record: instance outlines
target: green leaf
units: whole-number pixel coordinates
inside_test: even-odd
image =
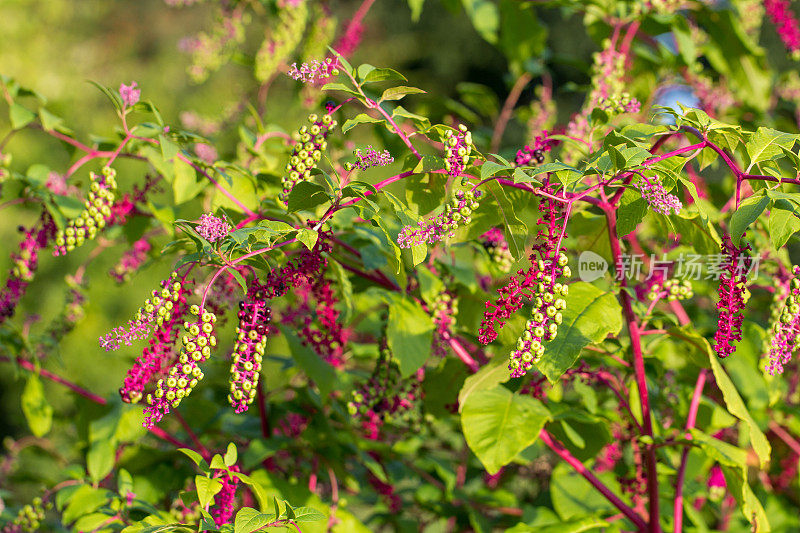
[[[309,347],[304,345],[300,340],[296,333],[283,325],[278,325],[286,338],[293,358],[297,364],[317,386],[323,396],[327,396],[331,391],[336,380],[336,374],[334,368]]]
[[[386,333],[388,346],[392,353],[397,359],[400,372],[402,377],[407,377],[414,373],[424,364],[431,352],[432,335],[434,327],[432,319],[417,302],[405,297],[394,297],[391,302],[389,308],[389,315]]]
[[[635,230],[639,223],[642,221],[648,210],[648,203],[641,195],[635,192],[630,189],[626,189],[621,198],[619,209],[617,211],[617,235],[621,237],[627,235]]]
[[[58,129],[64,129],[63,125],[64,121],[62,118],[51,113],[43,107],[39,109],[39,118],[41,122],[42,126],[45,131],[52,131]]]
[[[353,315],[354,306],[355,308],[353,293],[353,286],[343,266],[337,261],[329,261],[335,272],[337,277],[337,285],[340,295],[340,300],[344,303],[341,318],[341,323],[348,324]]]
[[[563,321],[559,328],[556,338],[545,344],[545,353],[536,366],[553,384],[560,376],[575,363],[582,349],[592,343],[600,342],[610,334],[615,335],[621,330],[623,324],[621,308],[613,292],[605,292],[595,286],[585,282],[577,282],[569,285],[569,292],[566,298],[567,306],[562,312]]]
[[[723,465],[735,467],[745,471],[747,467],[746,463],[747,459],[747,451],[719,439],[713,437],[697,429],[691,429],[692,441],[702,449],[706,455]]]
[[[301,242],[310,250],[314,247],[317,241],[318,237],[318,233],[310,228],[300,228],[297,233],[297,239]]]
[[[399,81],[404,82],[409,81],[402,74],[391,68],[375,68],[368,73],[363,79],[363,83],[372,83],[386,81]]]
[[[411,20],[415,23],[419,21],[423,8],[425,0],[408,0],[408,4],[411,11]]]
[[[260,202],[259,198],[256,191],[254,182],[252,177],[237,174],[230,176],[230,186],[226,186],[226,183],[219,182],[215,191],[211,207],[211,211],[215,211],[219,208],[229,209],[238,212],[243,212],[242,208],[231,200],[228,196],[222,193],[219,189],[225,189],[245,207],[252,210],[256,209]]]
[[[508,368],[508,356],[504,354],[499,354],[482,367],[478,372],[466,378],[458,396],[459,411],[461,411],[469,396],[475,393],[483,390],[492,389],[501,384],[510,380],[510,372]]]
[[[709,355],[711,366],[717,385],[722,393],[728,411],[747,425],[749,429],[750,442],[758,457],[762,468],[764,468],[770,457],[771,447],[769,442],[766,437],[748,411],[742,399],[731,380],[723,368],[715,354],[710,350]]]
[[[770,211],[768,226],[771,241],[776,250],[782,248],[793,234],[800,230],[800,220],[787,201],[784,205],[790,207],[790,209],[778,208],[779,203],[777,202]]]
[[[308,522],[324,520],[327,518],[326,515],[315,509],[308,507],[299,507],[293,509],[295,522]]]
[[[542,403],[532,397],[513,394],[501,385],[492,389],[477,391],[467,397],[461,411],[461,422],[465,438],[469,446],[490,474],[495,474],[504,466],[511,462],[520,452],[536,441],[542,428],[550,418],[549,412]]]
[[[238,457],[237,448],[235,444],[231,442],[228,446],[226,452],[224,456],[224,464],[229,467],[234,465],[237,461]]]
[[[500,24],[500,17],[498,8],[496,4],[488,0],[462,0],[463,6],[475,29],[485,40],[491,44],[496,44],[498,41],[498,31]]]
[[[251,533],[274,521],[275,514],[270,515],[261,513],[255,509],[247,507],[243,507],[236,514],[234,522],[234,533]]]
[[[121,113],[123,109],[123,104],[121,98],[118,93],[112,90],[111,89],[91,80],[87,80],[104,94],[111,102],[119,113]]]
[[[554,508],[563,521],[573,520],[588,515],[593,515],[616,509],[589,482],[565,463],[560,462],[555,467],[550,478],[550,495]],[[612,492],[619,494],[619,488],[613,472],[603,472],[597,476],[609,487]]]
[[[329,202],[333,200],[321,185],[307,181],[301,181],[295,185],[289,195],[287,208],[288,212],[295,212],[303,210],[310,210],[319,205]]]
[[[430,121],[427,117],[413,113],[409,111],[398,105],[392,112],[392,118],[400,117],[409,119],[414,121],[417,127],[421,129],[427,129],[431,127]]]
[[[194,168],[180,158],[174,158],[173,164],[174,174],[172,185],[175,200],[175,204],[179,205],[192,199],[204,189],[207,184],[204,182],[198,183],[196,177],[196,173]]]
[[[87,470],[91,479],[94,483],[98,483],[106,477],[110,473],[114,466],[116,449],[116,442],[114,439],[98,440],[92,444],[87,454]]]
[[[499,211],[505,227],[505,236],[509,246],[509,250],[515,259],[519,259],[524,254],[527,237],[529,232],[525,223],[519,220],[514,211],[514,207],[500,184],[493,180],[484,184],[483,187],[487,194],[494,198],[497,203]]]
[[[798,136],[764,127],[759,127],[756,131],[745,144],[745,149],[750,159],[750,163],[746,171],[748,172],[758,162],[775,158],[779,156],[783,153],[781,148],[791,149]]]
[[[396,87],[390,88],[384,91],[379,101],[393,101],[400,100],[409,94],[426,94],[426,91],[415,87],[403,86],[398,86]]]
[[[757,193],[741,202],[738,209],[732,214],[729,227],[730,231],[731,241],[735,246],[739,246],[742,237],[747,229],[762,213],[770,202],[770,198],[765,195]]]
[[[73,527],[74,531],[94,531],[100,526],[104,524],[107,526],[120,523],[120,519],[104,513],[94,513],[84,516],[77,520]]]
[[[63,523],[67,524],[74,521],[80,517],[86,515],[95,511],[107,503],[110,493],[105,489],[94,488],[87,484],[79,487],[72,495],[66,508],[63,513],[62,518]]]
[[[752,490],[744,476],[745,475],[741,469],[723,465],[722,466],[723,473],[729,490],[736,500],[743,514],[748,521],[754,524],[754,528],[751,530],[761,533],[766,533],[771,531],[771,529],[767,515],[762,505]]]
[[[481,171],[480,175],[482,181],[502,171],[509,170],[509,166],[496,163],[492,161],[485,161],[481,166]]]
[[[21,105],[13,102],[9,107],[9,115],[12,128],[16,130],[24,127],[36,119],[36,114]]]
[[[25,387],[21,396],[21,405],[23,413],[33,434],[37,437],[42,437],[50,431],[52,425],[53,409],[47,401],[44,392],[44,388],[37,374],[30,374],[27,380]]]
[[[561,171],[568,171],[576,174],[580,177],[582,175],[580,171],[573,167],[559,161],[555,161],[540,165],[532,169],[526,169],[523,174],[514,173],[514,183],[538,181],[533,179],[536,175],[544,173],[553,173]]]
[[[354,127],[360,124],[371,123],[380,123],[385,121],[381,118],[375,118],[368,115],[364,113],[359,113],[356,117],[346,120],[341,129],[342,133],[346,133],[347,132]]]
[[[331,91],[341,91],[346,93],[354,97],[359,98],[363,98],[360,93],[345,85],[341,83],[326,83],[322,88],[322,90]]]
[[[217,479],[214,479],[199,475],[195,475],[195,484],[198,497],[198,501],[201,507],[205,508],[210,504],[216,494],[218,494],[222,488],[222,482]]]
[[[210,465],[211,470],[212,469],[226,469],[226,466],[222,457],[220,454],[215,454],[212,458]]]
[[[188,448],[178,448],[178,451],[182,452],[188,457],[204,472],[209,472],[209,466],[200,454],[195,451]]]

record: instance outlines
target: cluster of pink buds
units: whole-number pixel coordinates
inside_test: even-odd
[[[230,225],[222,218],[216,217],[210,214],[201,215],[199,224],[196,229],[199,235],[212,244],[217,241],[224,238],[232,229]]]
[[[309,63],[302,63],[299,67],[294,62],[287,73],[292,79],[306,83],[314,83],[338,75],[337,63],[333,58],[329,57],[322,61],[314,60]]]
[[[533,146],[527,145],[522,149],[518,150],[515,159],[516,166],[532,166],[533,160],[537,164],[542,164],[545,159],[544,153],[552,149],[553,142],[549,138],[549,132],[545,130],[539,135],[535,136]]]
[[[38,267],[38,257],[39,251],[46,247],[56,234],[56,226],[48,212],[44,210],[37,224],[27,230],[23,225],[17,228],[25,236],[19,246],[19,251],[11,254],[12,269],[4,287],[0,293],[0,324],[13,315],[18,304]]]
[[[500,271],[506,273],[510,272],[514,260],[509,250],[509,247],[502,231],[498,228],[492,228],[485,233],[480,237],[480,241],[491,257],[494,263]]]
[[[800,267],[795,266],[789,286],[789,290],[780,309],[778,318],[773,327],[773,333],[769,350],[769,362],[766,369],[771,375],[782,374],[785,366],[791,359],[793,353],[797,346],[797,342],[800,331]]]
[[[445,133],[445,169],[451,177],[460,177],[470,162],[470,156],[474,147],[471,134],[465,125],[460,124],[457,131],[447,130]]]
[[[90,176],[91,183],[88,198],[85,202],[85,208],[78,217],[70,221],[65,228],[57,233],[54,255],[63,255],[84,244],[86,238],[94,239],[98,231],[104,228],[108,220],[112,218],[112,206],[114,202],[117,185],[115,178],[116,172],[109,167],[103,167],[101,176],[91,171]]]
[[[279,197],[284,203],[288,201],[288,197],[295,185],[300,182],[310,178],[311,172],[322,158],[322,154],[327,148],[327,137],[336,128],[337,122],[327,113],[320,117],[316,114],[309,115],[308,119],[312,126],[302,126],[295,137],[297,142],[294,147],[291,158],[286,167],[287,176],[282,177],[283,189]]]
[[[367,170],[368,168],[380,166],[386,166],[394,162],[394,159],[386,149],[381,152],[376,151],[372,146],[369,146],[365,152],[359,149],[355,149],[356,162],[353,164],[345,162],[344,167],[347,172],[354,168],[358,168],[361,170]]]
[[[162,291],[154,291],[152,298],[145,303],[145,308],[150,304],[152,311],[148,314],[159,316],[161,320],[160,324],[154,331],[142,353],[136,360],[128,372],[122,386],[119,390],[122,400],[127,403],[138,403],[143,398],[145,388],[152,378],[166,372],[172,361],[174,354],[174,345],[180,332],[180,326],[188,310],[186,298],[188,294],[185,283],[178,280],[177,274],[173,273],[169,279],[162,282]],[[148,315],[146,309],[142,309],[139,315],[144,317]],[[165,309],[165,313],[160,315],[156,307]]]
[[[49,509],[52,507],[51,503],[44,504],[40,496],[32,499],[32,503],[24,506],[19,510],[15,518],[9,523],[3,527],[2,533],[32,533],[41,531],[41,523],[45,517],[45,509]]]
[[[348,412],[354,417],[360,418],[362,426],[366,433],[366,438],[374,440],[378,439],[383,425],[394,423],[406,426],[413,424],[416,420],[414,409],[416,402],[421,396],[420,382],[416,379],[403,380],[396,364],[392,361],[390,352],[385,347],[381,353],[373,373],[367,382],[360,388],[352,393],[351,400],[347,403]]]
[[[145,237],[134,242],[131,249],[125,251],[117,264],[109,271],[109,275],[119,283],[126,282],[141,266],[145,262],[152,247]]]
[[[764,6],[767,14],[777,29],[778,33],[786,48],[796,58],[800,58],[800,26],[792,10],[791,3],[787,0],[764,0]]]
[[[147,396],[148,405],[145,410],[145,426],[149,428],[162,419],[163,415],[169,412],[171,408],[177,408],[183,399],[188,396],[204,375],[199,365],[207,360],[210,356],[212,349],[217,343],[214,333],[214,324],[217,320],[215,315],[207,311],[202,312],[197,305],[192,305],[189,312],[197,317],[193,322],[184,321],[184,334],[182,338],[182,348],[177,360],[169,369],[166,377],[158,380],[155,391]]]
[[[659,177],[656,176],[652,178],[643,177],[633,185],[641,192],[643,197],[653,209],[656,212],[666,216],[673,213],[677,215],[683,207],[681,202],[678,197],[667,192]]]
[[[725,257],[725,270],[720,277],[720,282],[718,291],[720,299],[716,307],[720,312],[719,316],[714,348],[719,357],[725,358],[735,352],[736,348],[732,342],[742,340],[741,324],[743,319],[742,312],[749,297],[749,292],[746,287],[746,275],[750,268],[753,259],[747,253],[751,246],[736,247],[732,244],[730,237],[726,235],[722,245],[722,252]]]
[[[479,200],[482,194],[479,190],[469,190],[465,191],[457,191],[451,203],[446,204],[443,212],[426,220],[419,221],[417,229],[412,226],[404,226],[397,238],[398,245],[402,248],[406,248],[425,243],[431,244],[439,241],[446,237],[453,237],[457,228],[462,225],[468,225],[471,221],[471,215],[479,206]]]
[[[528,301],[533,302],[533,313],[517,343],[516,350],[510,354],[509,368],[512,377],[522,377],[544,354],[544,343],[555,338],[562,320],[562,312],[566,307],[565,297],[568,292],[568,286],[557,281],[562,276],[569,277],[571,273],[566,254],[560,249],[560,243],[564,235],[564,215],[561,204],[549,198],[543,198],[539,205],[540,213],[538,239],[529,258],[532,265],[526,270],[519,270],[504,287],[497,289],[500,295],[494,303],[487,301],[483,319],[479,332],[479,341],[485,344],[492,342],[498,336],[497,329],[503,327],[507,319]],[[548,184],[544,188],[549,191],[552,187]]]
[[[665,298],[669,301],[681,300],[685,300],[693,297],[693,289],[690,280],[681,280],[675,278],[668,279],[662,283],[656,282],[651,285],[647,297],[651,302],[661,298]]]
[[[232,356],[232,363],[230,371],[230,389],[229,400],[236,413],[245,412],[255,397],[271,319],[271,309],[267,304],[265,291],[259,282],[255,279],[250,285],[245,299],[239,303],[239,310],[238,315],[239,323],[236,329],[237,337]]]
[[[125,107],[131,107],[139,102],[141,94],[141,90],[137,88],[137,82],[132,82],[128,87],[124,84],[120,84],[119,93]]]
[[[220,480],[222,484],[222,488],[214,497],[214,504],[210,511],[215,523],[219,527],[230,522],[234,515],[235,509],[234,503],[239,477],[222,469],[217,469],[212,478]],[[231,472],[240,472],[239,467],[235,465],[229,467]]]
[[[605,111],[612,115],[618,115],[624,113],[638,113],[641,108],[641,103],[627,92],[622,92],[622,93],[605,97],[601,97],[596,104],[596,107]]]
[[[431,312],[435,328],[433,340],[433,353],[440,358],[446,356],[449,342],[453,334],[455,323],[455,318],[458,313],[458,301],[454,294],[448,291],[444,291],[436,295],[434,300],[431,305]]]
[[[105,336],[99,339],[99,344],[107,351],[113,351],[119,349],[123,344],[130,346],[134,340],[145,338],[149,336],[153,322],[160,328],[166,322],[170,320],[177,304],[180,300],[183,284],[178,278],[177,273],[173,272],[170,278],[161,282],[161,290],[154,290],[151,297],[144,301],[144,305],[138,309],[133,319],[128,322],[127,327],[122,326],[115,328]]]

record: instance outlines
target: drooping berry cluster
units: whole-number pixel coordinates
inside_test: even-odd
[[[549,140],[549,132],[545,130],[539,135],[535,136],[533,145],[527,145],[522,149],[518,150],[515,159],[516,166],[532,166],[532,161],[538,164],[542,164],[545,159],[545,152],[552,150],[553,141]]]
[[[41,531],[41,523],[45,516],[45,508],[49,508],[53,505],[49,503],[44,504],[41,498],[37,497],[32,500],[32,503],[24,506],[20,509],[13,521],[3,527],[2,533],[33,533]]]
[[[673,212],[677,215],[683,207],[681,201],[674,195],[667,192],[659,177],[649,178],[644,177],[633,184],[641,192],[643,197],[653,209],[654,211],[663,215],[669,215]]]
[[[371,377],[362,387],[352,393],[352,399],[347,403],[348,412],[359,419],[368,439],[375,440],[379,438],[381,429],[384,425],[393,423],[405,426],[413,425],[416,420],[414,408],[421,395],[421,389],[419,381],[413,377],[409,379],[402,379],[397,365],[392,361],[391,354],[388,349],[383,348]]]
[[[22,226],[18,228],[25,236],[19,246],[19,251],[11,254],[12,267],[5,285],[0,293],[0,324],[15,314],[16,307],[24,294],[38,267],[38,257],[39,251],[46,247],[56,234],[57,227],[45,209],[36,225],[28,229]]]
[[[771,375],[782,374],[785,366],[791,359],[793,353],[797,347],[798,334],[800,334],[800,276],[800,267],[795,266],[793,270],[794,277],[792,277],[783,304],[779,309],[778,320],[773,324],[772,336],[768,353],[769,361],[766,369]]]
[[[380,152],[376,151],[372,146],[368,146],[367,150],[355,149],[354,154],[358,160],[353,164],[349,163],[345,163],[345,170],[348,171],[355,167],[361,170],[365,170],[372,167],[381,166],[386,166],[394,162],[394,159],[388,151],[387,149]]]
[[[512,256],[507,242],[502,231],[498,228],[492,228],[482,235],[480,239],[484,247],[490,255],[494,263],[500,271],[506,273],[510,271],[514,260]]]
[[[791,3],[787,0],[764,0],[764,6],[767,14],[777,29],[778,33],[786,48],[796,58],[800,58],[800,26],[792,10]]]
[[[458,313],[458,300],[452,292],[445,291],[436,295],[434,300],[431,305],[431,312],[435,329],[433,339],[433,352],[435,356],[442,357],[446,356],[449,343],[454,331],[455,319]]]
[[[457,177],[461,176],[465,169],[469,165],[471,152],[475,148],[472,139],[472,134],[468,130],[465,125],[460,124],[457,131],[447,130],[445,134],[445,169],[450,177]]]
[[[161,282],[161,290],[154,290],[151,295],[137,311],[133,320],[128,321],[127,327],[123,326],[118,327],[99,339],[99,344],[107,351],[113,351],[119,349],[123,344],[129,346],[136,340],[147,338],[150,333],[154,322],[157,329],[161,327],[172,318],[174,309],[181,297],[183,284],[174,271],[169,278]]]
[[[147,396],[148,405],[145,409],[145,427],[151,427],[173,408],[177,408],[183,399],[188,396],[204,375],[199,365],[204,362],[210,357],[211,351],[217,342],[214,333],[214,325],[217,316],[207,311],[202,312],[197,305],[192,305],[189,312],[197,317],[193,322],[185,321],[181,352],[177,360],[169,369],[166,377],[158,380],[155,391]]]
[[[283,189],[279,197],[284,203],[288,201],[288,197],[295,185],[301,181],[309,179],[312,171],[321,159],[323,151],[327,149],[327,137],[336,127],[337,123],[330,114],[325,114],[321,117],[315,114],[310,114],[308,119],[312,126],[301,126],[296,137],[297,143],[294,147],[291,158],[286,167],[287,176],[282,177]]]
[[[238,315],[239,323],[236,329],[237,337],[232,356],[232,363],[230,371],[230,389],[229,400],[236,413],[245,412],[255,397],[271,319],[271,309],[267,304],[266,293],[258,281],[254,280],[250,285],[245,299],[239,303],[239,310]]]
[[[109,271],[109,275],[119,283],[127,282],[133,274],[137,271],[146,260],[148,254],[152,247],[145,237],[134,242],[131,249],[125,251],[117,264]]]
[[[566,255],[560,248],[560,241],[564,233],[564,214],[560,203],[550,198],[543,198],[539,205],[541,216],[538,222],[540,226],[537,241],[529,258],[532,265],[526,270],[519,270],[504,287],[498,289],[499,296],[494,303],[487,301],[483,319],[479,332],[479,341],[487,345],[497,338],[499,328],[503,327],[508,319],[528,301],[533,302],[533,312],[517,344],[517,349],[511,353],[509,367],[512,376],[517,377],[524,375],[541,356],[544,351],[543,343],[555,337],[562,319],[561,311],[567,306],[564,298],[568,291],[567,285],[557,282],[560,277],[570,277],[571,273]],[[545,184],[545,191],[552,193],[552,185]]]
[[[725,259],[724,271],[720,277],[718,293],[720,298],[716,308],[720,311],[714,347],[719,357],[725,358],[735,352],[736,348],[732,342],[742,340],[741,324],[743,319],[742,312],[749,296],[749,292],[746,287],[746,275],[750,268],[753,259],[748,255],[749,245],[737,247],[732,244],[730,237],[726,235],[722,245],[722,253]]]
[[[314,83],[318,81],[326,80],[332,76],[338,76],[337,63],[333,58],[329,57],[322,61],[314,60],[309,63],[302,63],[298,68],[297,63],[293,63],[287,73],[292,79],[306,83]]]
[[[612,95],[605,97],[601,97],[597,102],[596,107],[605,111],[612,115],[618,115],[624,113],[638,113],[641,108],[641,103],[627,92],[623,92],[617,95]]]
[[[177,274],[173,273],[169,279],[163,282],[161,292],[154,291],[150,304],[156,302],[168,312],[162,316],[160,325],[155,329],[145,348],[129,370],[122,387],[118,390],[123,401],[129,403],[137,403],[143,398],[145,389],[154,377],[164,374],[172,363],[175,353],[174,345],[181,330],[181,324],[188,310],[186,298],[189,292],[184,281],[179,280]]]
[[[674,278],[668,279],[662,283],[656,282],[651,285],[647,298],[651,301],[661,298],[665,298],[669,301],[681,300],[685,300],[693,297],[692,283],[688,280],[681,280]]]
[[[419,221],[417,228],[405,225],[399,234],[397,241],[400,248],[406,248],[425,243],[432,244],[445,238],[454,236],[457,228],[463,225],[468,225],[471,221],[471,215],[479,206],[479,200],[482,194],[479,190],[469,190],[465,191],[457,191],[453,200],[445,206],[443,212],[428,219]]]
[[[237,486],[240,480],[237,476],[225,470],[219,469],[213,473],[213,478],[220,480],[222,484],[222,488],[214,497],[214,504],[210,511],[215,523],[219,527],[231,521],[234,515],[235,509],[235,498]],[[230,468],[230,472],[240,472],[239,467],[233,464]]]
[[[116,187],[116,171],[109,167],[103,167],[101,176],[91,171],[90,176],[91,183],[88,198],[85,202],[85,208],[78,217],[70,221],[65,229],[59,231],[56,237],[56,246],[53,253],[57,256],[63,255],[84,244],[86,239],[94,239],[98,231],[103,229],[112,216],[111,209],[114,203]]]
[[[200,218],[200,222],[196,229],[199,235],[209,242],[213,243],[225,237],[232,229],[230,225],[222,218],[216,217],[210,214],[203,214]]]

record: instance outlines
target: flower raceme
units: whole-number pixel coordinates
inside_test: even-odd
[[[287,176],[282,177],[283,190],[280,194],[280,198],[284,203],[288,202],[288,197],[295,185],[300,182],[310,178],[311,172],[322,158],[322,154],[327,148],[327,137],[336,127],[337,123],[330,114],[324,114],[321,118],[316,114],[310,114],[308,119],[312,126],[302,126],[295,137],[297,143],[294,147],[290,160],[286,167]]]
[[[217,469],[214,473],[213,478],[221,481],[222,485],[221,489],[214,497],[214,506],[209,510],[218,528],[227,523],[233,518],[235,510],[235,499],[236,491],[240,478],[232,473],[241,471],[238,466],[233,465],[229,468],[231,472],[221,469]]]
[[[447,130],[445,134],[445,169],[450,177],[459,177],[470,163],[470,156],[474,147],[472,140],[472,134],[467,129],[465,125],[460,124],[457,131]]]
[[[131,107],[139,102],[141,94],[141,90],[137,88],[137,83],[134,81],[128,86],[121,84],[119,89],[119,93],[125,107]]]
[[[287,73],[292,79],[306,83],[314,83],[318,81],[322,81],[334,76],[338,75],[337,63],[334,59],[329,57],[323,61],[314,60],[309,63],[302,63],[298,68],[297,63],[293,63]]]
[[[367,170],[368,168],[380,166],[386,166],[394,162],[394,160],[390,153],[386,150],[379,152],[375,150],[372,146],[369,146],[365,152],[357,148],[354,152],[356,159],[356,163],[345,163],[344,167],[348,172],[354,168],[358,168],[361,170]]]
[[[462,225],[468,225],[471,221],[471,215],[479,206],[479,200],[482,195],[480,190],[457,191],[453,200],[445,206],[444,211],[440,214],[419,222],[417,228],[410,226],[404,226],[397,238],[398,245],[402,248],[406,248],[425,243],[433,244],[447,237],[453,237],[457,228]]]
[[[642,196],[655,211],[663,215],[670,215],[673,211],[677,216],[683,206],[680,200],[674,195],[667,192],[659,177],[649,178],[643,176],[640,180],[633,184],[642,194]]]
[[[170,367],[165,378],[158,379],[154,393],[146,395],[148,405],[145,409],[145,427],[151,427],[173,408],[177,408],[183,398],[187,397],[204,375],[199,365],[207,360],[210,356],[212,348],[216,346],[217,342],[214,333],[214,324],[217,320],[216,315],[207,311],[201,311],[197,305],[192,305],[189,312],[196,317],[193,322],[185,321],[182,339],[182,347],[178,359]]]
[[[743,318],[742,311],[749,297],[749,292],[746,287],[746,275],[752,263],[752,259],[748,253],[750,246],[737,247],[733,245],[730,237],[726,235],[723,241],[722,250],[725,261],[724,271],[721,276],[718,292],[720,297],[716,308],[720,310],[714,348],[719,357],[725,358],[735,352],[736,348],[733,342],[742,340],[742,332],[741,327]]]
[[[231,230],[231,226],[224,219],[216,217],[210,214],[203,214],[200,218],[200,222],[197,227],[197,231],[199,235],[212,244],[226,236]]]
[[[103,229],[112,217],[112,207],[114,202],[117,185],[115,177],[117,173],[109,167],[103,167],[101,176],[93,172],[89,174],[91,182],[88,198],[85,202],[85,208],[78,217],[69,221],[65,229],[59,231],[56,237],[56,245],[53,253],[57,256],[65,254],[84,244],[86,239],[94,239],[98,231]]]
[[[800,57],[800,25],[792,11],[791,4],[788,0],[764,0],[764,6],[767,14],[777,29],[778,33],[786,48],[796,58]]]

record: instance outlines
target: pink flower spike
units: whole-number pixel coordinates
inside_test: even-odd
[[[137,103],[140,99],[141,91],[137,87],[137,83],[134,81],[128,86],[121,84],[119,89],[119,93],[123,101],[123,103],[126,108],[131,107]]]
[[[200,217],[200,223],[196,231],[205,239],[211,243],[213,243],[223,238],[231,231],[231,227],[224,219],[216,217],[210,214],[205,214]]]

